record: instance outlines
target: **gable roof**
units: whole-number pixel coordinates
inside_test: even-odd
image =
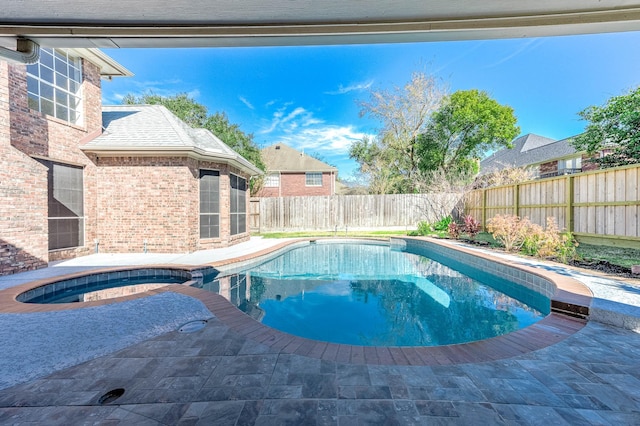
[[[106,156],[121,155],[151,155],[174,156],[189,156],[208,161],[220,162],[233,165],[251,175],[262,174],[262,171],[228,146],[207,129],[200,129],[192,128],[185,123],[163,106],[159,105],[124,105],[120,106],[104,106],[102,115],[103,121],[103,133],[80,148],[84,151]]]
[[[536,165],[550,161],[567,157],[579,153],[570,143],[571,138],[564,139],[559,141],[533,134],[528,134],[515,139],[512,143],[514,148],[508,149],[506,148],[498,151],[481,161],[480,166],[480,174],[486,174],[501,168],[508,167],[523,167],[532,165]]]
[[[261,150],[262,158],[269,172],[337,172],[337,168],[329,165],[317,159],[292,148],[282,143],[278,143]]]

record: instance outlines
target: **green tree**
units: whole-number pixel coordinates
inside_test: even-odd
[[[591,106],[580,112],[578,116],[589,122],[584,133],[572,139],[571,143],[579,151],[586,151],[589,155],[593,155],[604,149],[612,149],[611,153],[600,158],[594,158],[589,160],[605,168],[623,165],[640,163],[640,86],[626,94],[611,98],[602,106]]]
[[[173,96],[163,96],[152,93],[148,93],[140,96],[129,94],[123,98],[122,104],[140,104],[163,105],[187,124],[195,128],[204,128],[210,131],[226,144],[237,152],[257,167],[264,171],[266,168],[261,158],[260,151],[253,139],[253,135],[243,132],[237,124],[230,123],[225,113],[217,112],[213,115],[209,115],[207,107],[199,103],[185,93],[177,94]]]
[[[151,93],[147,93],[137,97],[132,94],[127,94],[123,99],[121,103],[131,105],[138,104],[163,105],[182,120],[190,126],[196,128],[203,128],[206,121],[208,113],[206,106],[198,103],[193,99],[189,97],[187,93],[180,93],[173,96],[167,97]]]
[[[354,143],[350,150],[350,157],[359,163],[361,173],[368,176],[372,184],[371,192],[378,193],[382,191],[395,193],[416,192],[416,180],[418,172],[418,157],[416,151],[417,136],[425,131],[432,113],[438,108],[447,90],[436,77],[417,72],[412,75],[411,81],[402,87],[395,86],[392,90],[371,90],[369,100],[360,102],[361,116],[369,116],[380,121],[382,126],[376,139],[365,139]]]
[[[487,150],[513,146],[511,142],[521,129],[516,125],[517,120],[511,107],[501,104],[489,97],[485,91],[474,90],[458,91],[446,98],[439,109],[434,112],[426,129],[417,139],[416,149],[419,159],[419,169],[426,173],[441,170],[448,174],[460,174],[471,175],[477,173],[479,160]]]

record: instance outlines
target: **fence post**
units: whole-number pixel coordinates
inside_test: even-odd
[[[519,187],[520,185],[516,183],[513,187],[513,192],[514,190],[513,197],[514,203],[513,207],[514,213],[515,216],[519,217]]]
[[[487,191],[486,189],[482,189],[482,209],[481,214],[482,228],[486,230],[486,213],[487,195]]]
[[[568,232],[574,232],[574,177],[571,175],[567,175],[566,180],[565,197],[566,201],[565,220],[565,227]]]

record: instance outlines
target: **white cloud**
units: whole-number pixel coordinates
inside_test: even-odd
[[[289,110],[290,103],[286,103],[273,113],[270,123],[266,127],[259,131],[260,134],[268,134],[274,132],[280,132],[289,133],[300,127],[305,127],[320,123],[323,121],[313,117],[313,114],[302,107],[297,107],[290,111]]]
[[[492,64],[486,66],[483,68],[491,68],[499,65],[506,62],[519,55],[535,48],[544,42],[542,41],[544,40],[535,38],[524,41],[522,45],[518,49]]]
[[[249,108],[249,109],[254,110],[255,108],[246,98],[242,96],[238,96],[238,98],[243,104]]]
[[[354,91],[362,91],[370,88],[373,84],[373,80],[369,80],[368,82],[358,83],[347,86],[340,85],[337,90],[324,92],[325,94],[332,95],[339,95],[348,93]]]
[[[268,144],[283,143],[297,150],[311,153],[316,152],[337,162],[340,157],[346,159],[350,148],[353,143],[365,137],[372,137],[374,136],[360,131],[353,125],[346,125],[330,124],[319,118],[315,117],[313,113],[302,107],[295,107],[290,104],[286,104],[277,109],[273,114],[269,123],[258,133],[269,136]]]
[[[317,152],[328,155],[344,155],[348,154],[350,146],[355,142],[367,136],[374,136],[363,132],[358,131],[353,125],[329,125],[321,123],[319,125],[303,128],[298,131],[282,135],[275,140],[274,143],[282,142],[296,149],[307,152]]]

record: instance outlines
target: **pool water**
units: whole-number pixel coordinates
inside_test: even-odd
[[[533,324],[549,313],[549,299],[533,291],[478,270],[472,270],[451,260],[439,259],[452,265],[446,265],[428,257],[393,248],[387,244],[339,243],[323,243],[294,248],[260,265],[204,284],[204,288],[219,292],[241,309],[266,325],[291,334],[312,339],[337,343],[373,346],[434,346],[469,342],[505,334]]]
[[[18,301],[25,303],[47,304],[84,302],[115,298],[152,290],[170,284],[181,284],[191,279],[191,274],[187,271],[150,268],[137,269],[90,274],[74,278],[51,283],[43,286],[34,288],[17,296]]]

